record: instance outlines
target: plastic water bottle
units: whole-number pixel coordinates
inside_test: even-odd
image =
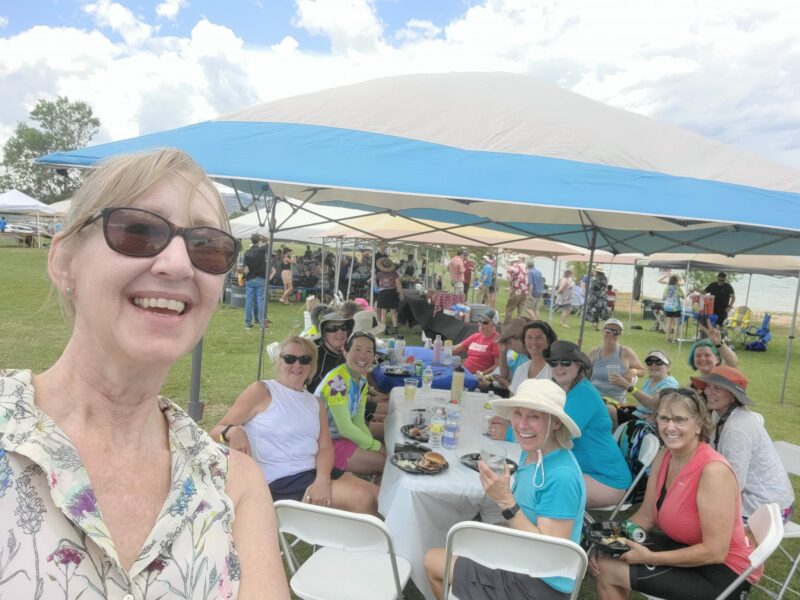
[[[446,341],[443,348],[442,364],[448,366],[452,365],[453,360],[452,347],[452,341],[448,340]]]
[[[401,364],[404,360],[404,352],[406,344],[405,340],[403,336],[398,335],[395,342],[395,363]]]
[[[451,389],[451,403],[455,404],[459,404],[461,401],[463,393],[465,373],[463,367],[459,364],[453,371]]]
[[[437,334],[434,342],[433,343],[433,352],[432,363],[435,365],[441,365],[442,361],[443,343],[440,335]]]
[[[433,371],[430,365],[424,367],[422,375],[422,386],[423,390],[428,391],[432,390],[433,375]]]
[[[457,448],[460,429],[460,406],[456,405],[448,405],[447,412],[442,440],[442,446],[446,449],[452,450]]]
[[[429,436],[428,443],[431,448],[441,448],[443,443],[443,439],[446,423],[445,419],[441,412],[434,410],[429,427]]]
[[[395,338],[389,338],[387,348],[387,360],[388,364],[394,364],[395,360]]]

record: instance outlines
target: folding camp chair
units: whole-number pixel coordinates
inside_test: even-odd
[[[754,511],[748,521],[748,526],[753,535],[757,545],[749,557],[750,563],[746,570],[742,573],[721,593],[717,596],[716,600],[724,600],[756,569],[764,563],[779,545],[783,535],[783,526],[779,506],[773,502],[761,506]],[[659,600],[659,598],[644,594],[652,600]]]
[[[800,592],[789,587],[792,580],[800,564],[800,553],[794,558],[782,544],[779,549],[788,559],[790,567],[784,580],[780,581],[764,574],[761,581],[767,580],[781,586],[777,596],[759,583],[758,587],[779,600],[789,591],[799,596]],[[775,441],[774,444],[784,466],[788,474],[800,476],[800,446],[783,441]],[[800,539],[800,524],[790,521],[784,524],[783,535],[783,540]]]
[[[526,574],[531,577],[563,577],[575,580],[570,600],[577,598],[587,566],[587,555],[581,547],[569,540],[479,522],[467,521],[455,525],[449,530],[446,540],[446,555],[442,597],[448,600],[458,600],[452,593],[451,557],[455,555],[468,558],[490,568]]]
[[[742,348],[745,343],[745,332],[750,326],[750,321],[752,317],[752,312],[750,308],[746,306],[738,306],[730,316],[728,317],[723,325],[723,333],[731,343],[733,345],[737,345]]]
[[[744,333],[745,350],[765,351],[768,343],[771,339],[770,326],[771,314],[766,313],[760,327],[750,326]]]
[[[289,585],[296,596],[310,600],[391,600],[403,598],[403,588],[410,577],[411,565],[406,559],[395,555],[392,540],[383,522],[372,516],[288,500],[281,500],[274,503],[282,549],[292,575]],[[310,544],[321,546],[300,566],[286,538],[285,534],[291,534]]]
[[[650,468],[657,455],[660,448],[660,440],[656,434],[644,429],[633,440],[627,436],[628,428],[644,421],[629,421],[619,426],[613,435],[622,449],[623,442],[628,443],[626,455],[626,462],[632,470],[634,477],[630,486],[617,504],[601,507],[591,508],[590,511],[612,511],[606,520],[613,521],[619,512],[628,510],[632,505],[631,498],[640,482]],[[588,523],[594,520],[590,514],[583,519]]]

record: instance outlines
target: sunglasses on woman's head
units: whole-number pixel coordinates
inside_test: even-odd
[[[224,274],[234,266],[240,247],[238,240],[223,230],[211,227],[179,227],[160,215],[150,211],[136,208],[120,207],[104,208],[82,224],[81,229],[102,218],[104,236],[109,248],[123,255],[135,257],[151,257],[157,255],[165,249],[176,235],[180,235],[185,241],[188,256],[193,266],[205,272],[213,274]]]
[[[350,332],[350,326],[346,324],[342,324],[340,325],[336,325],[326,326],[324,329],[325,333],[335,333],[340,331],[343,332]]]
[[[663,360],[656,358],[649,358],[645,359],[645,365],[651,366],[655,365],[660,366],[666,364]]]
[[[561,359],[559,360],[546,360],[547,364],[552,368],[558,367],[559,365],[563,367],[568,367],[572,365],[574,361],[570,359]]]
[[[301,365],[305,366],[310,365],[312,361],[312,357],[308,355],[303,355],[299,356],[290,354],[285,354],[280,357],[286,364],[291,365],[298,361]]]

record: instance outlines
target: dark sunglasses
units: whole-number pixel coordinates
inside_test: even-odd
[[[326,333],[335,333],[340,331],[343,332],[350,332],[350,326],[346,324],[339,325],[326,326],[323,331]]]
[[[655,365],[660,366],[666,364],[663,360],[656,358],[649,358],[645,359],[645,365],[651,366]]]
[[[185,240],[188,256],[193,266],[205,272],[213,274],[223,274],[229,271],[236,262],[240,247],[239,241],[223,230],[211,227],[179,227],[163,217],[151,211],[136,208],[120,207],[104,208],[82,224],[81,229],[102,218],[104,236],[109,248],[121,254],[134,257],[152,257],[163,251],[177,234]]]
[[[603,331],[605,333],[609,333],[615,336],[620,336],[622,332],[618,330],[611,328],[604,328]]]
[[[310,365],[312,361],[312,357],[308,355],[304,355],[298,356],[290,354],[285,354],[280,357],[286,364],[291,365],[298,361],[301,365],[305,366]]]
[[[559,365],[563,367],[568,367],[572,365],[574,361],[570,359],[561,359],[559,360],[546,360],[547,364],[552,368],[558,367]]]

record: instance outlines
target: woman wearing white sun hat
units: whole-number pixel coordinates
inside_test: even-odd
[[[510,420],[523,451],[519,462],[520,468],[511,487],[508,466],[502,475],[497,475],[483,463],[479,463],[480,479],[485,491],[498,505],[511,528],[567,539],[579,544],[586,499],[586,492],[580,468],[571,450],[573,438],[581,437],[581,430],[565,411],[566,393],[550,380],[525,380],[519,387],[514,397],[491,402],[492,406],[502,417]],[[567,599],[574,586],[574,581],[564,577],[534,578],[516,573],[490,569],[464,557],[455,557],[453,568],[453,594],[462,600],[486,600],[512,598]],[[441,599],[446,550],[437,548],[429,551],[425,558],[426,572],[435,596]]]

